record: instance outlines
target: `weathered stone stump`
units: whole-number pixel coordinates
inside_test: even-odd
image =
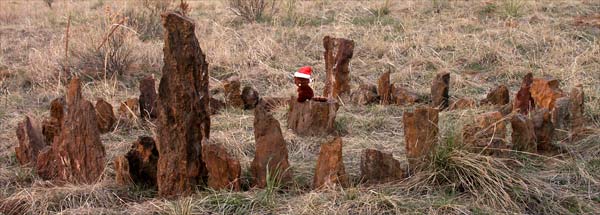
[[[534,78],[530,90],[531,96],[535,102],[536,107],[546,108],[551,111],[554,109],[555,103],[558,98],[566,96],[559,87],[559,80],[549,77],[545,78]]]
[[[129,98],[124,101],[120,103],[120,106],[118,110],[119,119],[129,121],[137,119],[136,110],[138,110],[139,106],[139,102],[137,98]]]
[[[575,135],[580,132],[583,128],[585,123],[584,114],[584,94],[582,86],[578,85],[572,89],[569,95],[571,101],[569,110],[571,118],[571,130]]]
[[[45,148],[48,144],[44,140],[41,130],[37,121],[28,116],[25,116],[25,119],[17,125],[16,133],[18,141],[18,145],[15,149],[16,157],[20,165],[35,165],[39,152]]]
[[[380,104],[384,105],[388,105],[391,104],[392,100],[393,85],[390,82],[390,73],[389,71],[384,73],[380,76],[378,80],[377,93],[379,95],[380,99]]]
[[[254,179],[254,187],[263,188],[267,185],[267,174],[276,179],[284,185],[292,179],[292,173],[289,169],[290,165],[288,161],[288,152],[286,144],[281,131],[280,124],[272,115],[268,113],[263,104],[259,104],[254,111],[254,133],[256,150],[255,151],[255,156],[251,164],[250,170]]]
[[[476,102],[474,99],[468,98],[462,98],[452,101],[451,102],[451,106],[450,104],[449,110],[461,110],[475,108],[476,106]]]
[[[378,101],[377,89],[375,85],[361,84],[358,89],[352,92],[352,101],[357,104],[362,105],[367,105],[375,103]]]
[[[50,145],[54,142],[54,137],[57,137],[60,133],[61,129],[61,125],[63,121],[66,110],[66,102],[64,97],[54,99],[51,103],[50,110],[50,116],[42,121],[42,132],[45,139],[46,144]]]
[[[403,119],[405,140],[406,154],[410,169],[414,170],[425,164],[429,160],[430,156],[438,142],[437,136],[438,132],[438,119],[439,110],[435,108],[421,107],[411,112],[404,112]]]
[[[325,49],[324,55],[326,70],[326,80],[323,95],[330,99],[338,99],[339,96],[350,95],[350,74],[349,67],[350,61],[353,55],[354,41],[342,38],[334,38],[326,35],[323,39],[323,45]]]
[[[157,110],[156,106],[157,96],[155,84],[155,80],[153,76],[148,76],[140,81],[139,86],[140,94],[139,99],[139,108],[141,117],[145,119],[155,119],[157,116]]]
[[[211,97],[210,100],[209,105],[210,111],[209,111],[211,115],[212,115],[219,113],[224,107],[225,109],[225,102],[222,101],[218,99]]]
[[[391,85],[392,91],[391,99],[392,99],[391,103],[393,104],[400,105],[408,105],[417,103],[421,101],[421,100],[417,94],[406,89],[402,87]]]
[[[127,184],[132,183],[146,187],[157,187],[157,166],[159,158],[159,155],[156,144],[153,138],[148,136],[140,136],[137,141],[133,142],[130,150],[121,158],[126,160],[115,160],[114,162],[117,182],[122,182],[122,184]]]
[[[242,91],[242,95],[241,95],[244,105],[244,109],[248,110],[249,109],[254,109],[258,103],[260,99],[259,94],[255,89],[249,86],[245,86]]]
[[[333,100],[323,102],[312,100],[300,103],[293,96],[290,101],[289,111],[287,120],[288,126],[291,129],[298,135],[303,136],[311,136],[326,135],[335,132],[335,120],[337,111],[339,107],[338,103]]]
[[[481,101],[482,104],[503,105],[510,103],[510,93],[508,89],[505,85],[501,85],[492,90],[487,94],[486,98]]]
[[[531,96],[530,89],[533,82],[533,77],[532,73],[528,73],[524,78],[519,90],[516,95],[513,104],[513,110],[522,114],[527,115],[531,109],[532,110],[535,106],[535,102],[533,98]]]
[[[98,99],[97,99],[95,107],[97,119],[98,128],[99,128],[101,133],[106,133],[110,131],[111,131],[117,120],[114,114],[112,105],[109,103],[100,98]]]
[[[229,190],[238,191],[241,189],[239,180],[241,175],[241,167],[239,161],[231,156],[227,152],[221,145],[213,144],[204,144],[202,150],[202,156],[203,160],[206,165],[208,172],[208,180],[207,185],[211,188],[216,190],[225,189]]]
[[[92,103],[84,99],[81,90],[81,85],[79,80],[76,76],[70,82],[66,99],[68,109],[64,117],[63,128],[61,132],[52,145],[40,153],[36,164],[36,168],[41,177],[45,179],[55,179],[75,183],[83,183],[90,184],[96,182],[103,173],[105,165],[105,150],[100,139],[100,131],[97,123],[96,112]]]
[[[192,20],[174,12],[162,13],[162,23],[165,30],[164,39],[164,65],[162,69],[163,74],[159,85],[157,106],[158,114],[156,131],[157,135],[157,148],[160,156],[158,160],[157,175],[157,180],[159,195],[165,197],[185,195],[192,193],[196,186],[203,183],[207,175],[207,171],[202,159],[202,144],[206,143],[209,137],[210,125],[209,88],[209,77],[208,66],[195,34],[195,24]]]
[[[360,167],[361,173],[361,177],[365,182],[370,183],[385,183],[389,182],[398,181],[405,177],[405,169],[401,166],[400,162],[393,157],[391,153],[387,153],[383,152],[373,149],[365,149],[362,154]]]
[[[533,122],[527,116],[517,113],[510,119],[512,130],[511,137],[513,149],[519,151],[532,152],[532,153],[537,151],[536,138]]]
[[[545,152],[554,151],[555,147],[553,146],[552,141],[554,137],[554,132],[555,128],[552,122],[551,118],[551,114],[549,110],[545,108],[540,108],[542,109],[537,109],[531,112],[531,116],[534,126],[538,151]]]
[[[238,108],[242,108],[244,107],[244,103],[242,99],[241,90],[241,84],[238,76],[233,76],[223,81],[224,92],[226,100],[226,104],[230,106]]]
[[[449,91],[450,73],[446,72],[437,73],[432,82],[431,88],[431,92],[432,106],[436,108],[445,109],[449,106]]]
[[[503,150],[510,149],[510,147],[505,140],[506,134],[506,123],[501,113],[496,111],[497,112],[490,112],[482,114],[476,117],[476,124],[465,125],[463,128],[463,142],[478,152],[483,150],[486,154],[495,155],[503,155]]]
[[[336,137],[336,138],[329,142],[325,143],[321,145],[320,151],[315,170],[313,181],[313,187],[316,189],[328,186],[339,185],[346,188],[349,184],[348,177],[345,172],[345,168],[343,163],[342,148],[342,140],[340,137]]]
[[[554,107],[551,112],[552,122],[556,130],[556,134],[555,135],[558,139],[562,140],[566,140],[568,139],[571,121],[570,110],[571,102],[569,97],[562,97],[557,99],[554,103]]]

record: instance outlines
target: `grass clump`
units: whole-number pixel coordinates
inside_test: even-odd
[[[524,4],[522,0],[505,0],[501,5],[502,11],[506,17],[513,18],[517,18],[523,15],[522,13],[523,13]]]
[[[275,1],[271,0],[228,0],[229,9],[236,15],[240,17],[249,22],[255,22],[262,21],[268,19],[269,14],[274,13],[276,9],[276,5]]]

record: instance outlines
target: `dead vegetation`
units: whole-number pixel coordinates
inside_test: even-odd
[[[419,173],[399,182],[368,186],[360,183],[360,156],[363,149],[374,148],[390,153],[402,163],[406,163],[402,117],[415,106],[343,104],[339,107],[334,127],[343,137],[343,163],[350,180],[347,188],[334,187],[312,192],[311,187],[320,146],[327,139],[316,137],[301,137],[286,129],[287,110],[283,105],[273,110],[274,117],[281,122],[282,134],[287,144],[293,177],[293,184],[283,188],[275,177],[265,177],[265,189],[248,189],[250,172],[242,170],[242,192],[198,190],[191,196],[173,200],[158,199],[156,191],[143,186],[115,186],[113,159],[127,151],[139,135],[153,135],[154,125],[135,120],[127,125],[117,121],[117,128],[100,137],[106,149],[106,166],[99,182],[93,185],[53,184],[39,178],[32,169],[19,166],[14,150],[18,144],[15,128],[26,114],[39,119],[47,115],[49,101],[64,94],[66,82],[62,82],[59,74],[67,69],[88,81],[82,84],[82,92],[89,101],[99,96],[114,105],[136,96],[139,79],[152,74],[158,75],[163,64],[161,12],[179,7],[180,1],[147,0],[141,1],[54,1],[51,8],[43,1],[9,1],[3,2],[0,12],[0,196],[0,212],[37,214],[204,214],[208,213],[241,214],[247,213],[310,214],[335,213],[362,214],[424,213],[433,214],[492,214],[496,213],[541,214],[598,214],[600,210],[600,93],[600,31],[595,18],[600,11],[600,4],[593,1],[546,0],[540,1],[510,0],[488,1],[408,1],[399,5],[389,1],[302,1],[286,0],[277,5],[269,1],[188,1],[188,16],[197,22],[196,34],[209,63],[211,89],[233,75],[238,76],[244,86],[251,86],[262,95],[288,98],[295,90],[288,75],[301,65],[312,65],[316,70],[314,79],[325,80],[325,65],[321,40],[326,35],[354,40],[355,46],[351,66],[351,88],[356,89],[361,83],[376,84],[381,74],[391,69],[390,83],[420,95],[429,95],[431,79],[439,72],[449,72],[452,76],[450,87],[451,97],[483,99],[490,90],[501,84],[507,86],[512,100],[526,72],[533,72],[536,77],[550,75],[559,80],[562,89],[570,89],[580,83],[586,95],[584,116],[591,135],[572,143],[559,141],[554,144],[564,145],[564,152],[553,157],[509,150],[507,157],[494,157],[469,151],[460,146],[462,126],[478,115],[494,109],[490,106],[440,112],[438,147],[429,166]],[[226,108],[211,119],[211,142],[222,144],[232,156],[238,159],[243,170],[248,169],[255,154],[252,111]],[[70,16],[69,63],[65,64],[65,32]],[[317,81],[311,84],[317,93],[325,87],[324,81]]]

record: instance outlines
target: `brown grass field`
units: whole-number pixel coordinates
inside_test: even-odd
[[[402,117],[404,111],[413,110],[414,106],[357,105],[346,102],[337,113],[336,127],[344,136],[344,163],[352,184],[346,188],[336,187],[315,191],[311,187],[319,146],[329,138],[298,137],[286,127],[286,107],[275,109],[274,116],[280,121],[294,174],[293,186],[289,188],[247,189],[241,192],[217,191],[199,189],[193,196],[165,200],[156,196],[156,191],[135,186],[116,186],[112,161],[116,156],[124,154],[139,135],[153,135],[153,124],[139,122],[120,126],[101,137],[108,156],[105,171],[100,182],[89,185],[66,184],[59,186],[39,178],[31,168],[21,167],[16,160],[14,149],[18,142],[15,132],[17,124],[27,115],[40,119],[48,115],[49,101],[64,94],[67,75],[79,75],[84,80],[83,91],[87,99],[103,98],[115,106],[127,98],[138,96],[138,81],[149,73],[161,78],[163,40],[160,13],[177,7],[179,1],[153,0],[55,0],[50,8],[43,0],[1,0],[0,5],[0,201],[22,201],[26,214],[600,214],[600,0],[398,0],[347,1],[339,0],[279,0],[255,21],[249,21],[233,13],[228,0],[187,0],[190,6],[189,17],[196,21],[196,34],[209,63],[211,88],[220,88],[222,80],[233,75],[239,76],[243,85],[253,86],[261,95],[290,97],[296,90],[289,75],[302,66],[309,65],[315,69],[312,86],[319,95],[325,80],[322,38],[327,35],[352,39],[356,45],[351,63],[352,89],[363,83],[376,84],[380,75],[390,69],[392,82],[428,97],[431,80],[438,71],[451,72],[450,97],[483,99],[489,90],[500,83],[508,86],[513,98],[525,73],[532,72],[536,77],[552,76],[560,80],[560,87],[567,92],[578,84],[582,84],[586,96],[585,111],[586,126],[592,133],[576,142],[555,141],[566,149],[563,154],[552,156],[514,152],[507,158],[492,157],[470,152],[457,147],[462,126],[472,121],[475,115],[489,111],[494,107],[483,106],[466,110],[440,112],[440,145],[430,168],[401,182],[369,186],[359,183],[360,152],[367,147],[393,153],[396,159],[406,164]],[[230,108],[212,117],[210,141],[222,144],[241,162],[243,176],[248,176],[248,168],[254,156],[253,112]],[[124,17],[124,22],[109,36],[110,29]],[[69,35],[66,39],[67,24],[70,19]]]

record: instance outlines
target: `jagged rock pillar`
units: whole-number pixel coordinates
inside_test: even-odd
[[[350,94],[350,74],[349,67],[350,61],[353,55],[354,41],[352,40],[341,38],[334,38],[326,35],[323,40],[323,45],[325,49],[324,55],[326,70],[326,77],[325,86],[323,94],[325,96],[329,99],[337,99],[341,96],[348,95]]]
[[[435,108],[421,107],[411,112],[404,112],[403,119],[405,140],[406,154],[410,169],[414,170],[425,164],[429,160],[430,156],[438,142],[437,136],[438,132],[438,128],[439,110]]]

